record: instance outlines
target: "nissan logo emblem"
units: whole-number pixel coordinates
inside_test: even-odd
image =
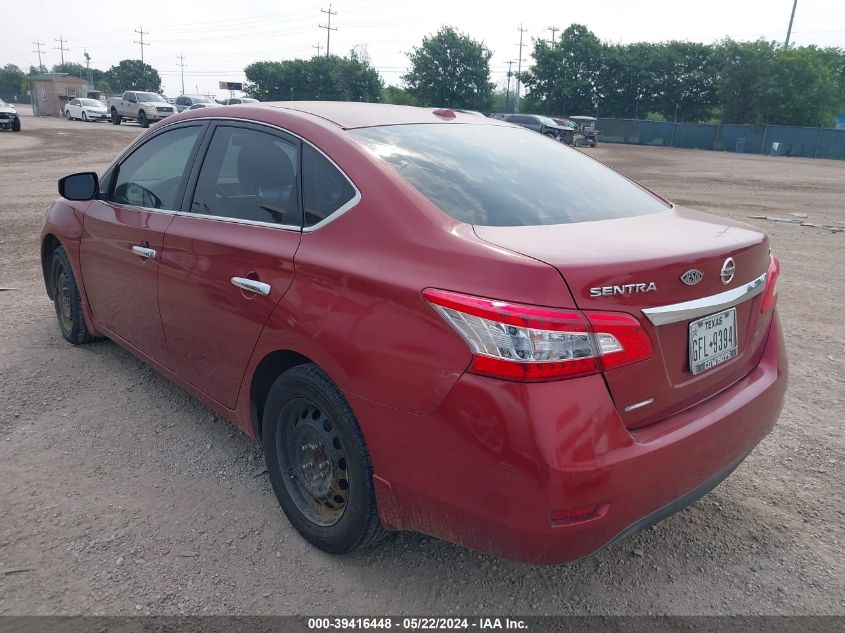
[[[735,273],[736,265],[734,260],[732,257],[728,257],[724,262],[721,269],[720,273],[720,277],[723,284],[727,285],[733,280]]]

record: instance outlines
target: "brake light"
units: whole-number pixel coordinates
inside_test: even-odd
[[[776,305],[778,297],[778,286],[780,270],[780,262],[776,257],[772,256],[766,279],[766,285],[763,296],[761,311],[765,313],[774,309]]]
[[[518,304],[428,288],[423,293],[430,305],[468,344],[474,356],[469,370],[474,373],[515,381],[546,381],[587,375],[637,362],[651,356],[652,346],[648,336],[635,318],[625,314],[566,310]]]

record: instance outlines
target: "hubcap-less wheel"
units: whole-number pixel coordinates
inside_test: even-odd
[[[57,315],[65,332],[70,332],[73,326],[72,307],[68,277],[67,272],[63,264],[57,263],[54,273],[54,285],[56,296]]]
[[[343,515],[348,501],[349,483],[347,476],[347,456],[340,438],[332,422],[323,411],[313,403],[303,398],[296,398],[283,407],[276,437],[276,445],[280,469],[285,476],[285,485],[298,510],[314,524],[325,527],[336,524]]]

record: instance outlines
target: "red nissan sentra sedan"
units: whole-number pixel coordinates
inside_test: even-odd
[[[577,560],[692,503],[726,477],[773,427],[782,406],[788,370],[776,307],[779,267],[765,234],[745,224],[677,207],[578,152],[518,126],[451,111],[371,104],[294,102],[184,112],[144,132],[103,175],[77,173],[59,181],[60,198],[47,213],[41,244],[45,280],[64,338],[77,345],[103,335],[117,342],[229,419],[246,434],[261,439],[274,492],[292,524],[309,542],[330,553],[347,553],[377,541],[390,530],[412,530],[503,556],[541,564]]]

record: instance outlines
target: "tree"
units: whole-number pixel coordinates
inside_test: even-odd
[[[0,69],[0,94],[6,94],[10,95],[17,94],[25,94],[27,90],[27,76],[19,67],[13,64],[7,64]]]
[[[654,92],[654,110],[660,113],[668,120],[695,122],[706,118],[716,103],[716,85],[717,67],[714,61],[714,49],[710,45],[686,42],[674,41],[654,46],[651,67]]]
[[[382,101],[385,103],[399,105],[410,105],[415,106],[419,105],[418,100],[407,90],[400,87],[390,85],[382,89]]]
[[[402,78],[408,90],[421,105],[465,108],[478,110],[487,109],[492,101],[493,85],[490,81],[489,63],[493,53],[483,44],[447,25],[433,35],[424,37],[421,45],[412,49],[408,55],[412,68]]]
[[[151,66],[139,60],[126,59],[111,67],[105,74],[105,78],[113,90],[119,91],[134,90],[157,92],[161,92],[161,79],[157,71]]]
[[[530,109],[549,114],[581,115],[594,113],[597,108],[599,79],[602,68],[603,48],[597,37],[583,25],[573,24],[564,31],[553,47],[543,40],[535,40],[533,55],[535,62],[521,77],[523,84],[530,91],[525,103]]]
[[[279,62],[265,61],[254,62],[245,68],[247,83],[244,87],[248,95],[263,101],[316,99],[321,100],[380,101],[384,82],[377,71],[366,61],[359,58],[357,52],[351,51],[349,57],[331,56],[319,56],[307,60],[297,59]]]

